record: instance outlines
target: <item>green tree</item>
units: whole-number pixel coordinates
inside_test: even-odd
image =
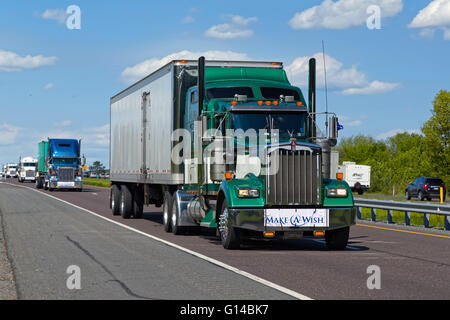
[[[98,174],[104,174],[106,170],[105,166],[99,161],[95,161],[89,168],[90,173],[91,172],[94,172]]]
[[[441,90],[433,102],[432,117],[423,125],[422,130],[424,134],[425,150],[423,162],[428,171],[428,175],[433,176],[438,176],[442,178],[448,187],[450,180],[450,91]]]

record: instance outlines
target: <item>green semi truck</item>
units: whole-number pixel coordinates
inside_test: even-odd
[[[329,248],[337,250],[346,248],[350,227],[355,223],[356,211],[348,183],[330,176],[330,152],[337,140],[337,118],[330,113],[330,131],[327,137],[318,137],[316,127],[315,59],[310,60],[308,103],[299,88],[291,85],[280,62],[205,61],[202,56],[198,61],[186,60],[172,61],[133,85],[111,98],[110,178],[111,182],[110,205],[113,214],[126,218],[142,218],[144,205],[162,206],[164,229],[175,234],[181,234],[190,229],[201,227],[215,229],[225,249],[237,249],[248,238],[272,239],[289,238],[300,238],[306,235],[324,237]]]

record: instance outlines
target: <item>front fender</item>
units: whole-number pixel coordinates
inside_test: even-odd
[[[229,208],[238,207],[264,207],[265,203],[264,194],[264,185],[261,180],[254,175],[250,174],[243,179],[234,179],[227,181],[223,181],[220,187],[219,192],[219,199],[222,195],[221,203],[225,199]],[[259,198],[239,198],[237,193],[239,188],[253,188],[259,190]]]

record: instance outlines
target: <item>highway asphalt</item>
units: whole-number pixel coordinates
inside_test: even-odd
[[[3,216],[8,250],[14,269],[19,298],[56,299],[126,299],[135,298],[168,299],[284,299],[303,297],[318,299],[450,299],[450,232],[362,222],[352,228],[348,248],[342,252],[328,251],[322,239],[306,239],[275,242],[253,241],[246,243],[240,251],[225,251],[215,236],[198,233],[181,236],[165,233],[163,229],[161,209],[153,207],[145,208],[144,218],[124,220],[111,214],[108,197],[109,189],[86,186],[82,192],[59,192],[37,191],[32,184],[21,184],[9,179],[8,184],[0,183],[0,211]],[[81,270],[81,290],[67,290],[66,283],[68,276],[65,272],[68,265],[79,265]],[[374,265],[380,268],[380,289],[368,289],[367,282],[369,277],[368,268]],[[199,257],[170,246],[162,241],[196,252]],[[204,259],[203,256],[228,266],[228,269]],[[269,280],[268,285],[254,280],[252,278]],[[62,202],[43,194],[66,201]]]

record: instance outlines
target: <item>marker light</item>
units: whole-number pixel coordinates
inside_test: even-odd
[[[276,107],[277,106],[279,105],[279,101],[273,101],[273,103]]]
[[[273,238],[275,235],[275,233],[273,232],[264,232],[264,237],[269,238]]]
[[[258,103],[257,101],[258,105],[262,106],[263,105],[263,101],[258,101]]]
[[[304,104],[301,102],[297,102],[297,106],[302,106]]]
[[[267,101],[265,102],[267,106],[270,106],[271,105],[271,101]]]
[[[225,174],[225,178],[228,182],[229,181],[232,179],[232,172],[226,172]]]
[[[232,105],[234,106],[237,105],[237,101],[232,101]]]
[[[336,179],[340,181],[344,180],[343,179],[343,173],[342,172],[338,172],[336,175]]]

